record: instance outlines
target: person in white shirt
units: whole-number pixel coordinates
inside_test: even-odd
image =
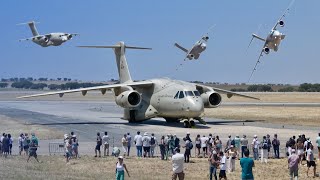
[[[308,143],[307,146],[307,168],[308,166],[307,172],[307,176],[309,177],[308,175],[310,167],[313,166],[314,174],[313,178],[314,177],[315,179],[316,175],[316,164],[314,160],[313,147],[314,146],[310,143]]]
[[[246,135],[243,135],[243,139],[242,137],[240,141],[241,145],[241,157],[243,158],[244,157],[244,153],[247,148],[248,150],[248,138],[247,140]]]
[[[127,135],[125,133],[122,139],[121,138],[123,152],[123,156],[125,156],[127,153],[128,143],[127,139]]]
[[[252,145],[252,147],[254,154],[254,160],[258,160],[259,158],[259,153],[258,149],[259,151],[260,141],[259,143],[257,135],[254,135],[254,138],[251,145]]]
[[[173,169],[172,180],[176,180],[178,178],[180,180],[184,180],[184,175],[185,175],[183,170],[184,168],[183,169],[184,159],[184,155],[182,154],[180,154],[180,150],[181,149],[177,148],[175,149],[175,153],[172,157],[172,165]]]
[[[137,152],[137,157],[142,157],[142,136],[140,134],[140,130],[139,132],[138,130],[137,135],[135,135],[134,140],[136,146]]]
[[[21,133],[18,139],[19,153],[19,155],[21,155],[23,151],[23,147],[24,135],[25,134]]]
[[[104,147],[104,156],[107,156],[105,155],[109,156],[109,143],[110,139],[107,132],[105,132],[103,137],[102,138],[103,143]]]
[[[150,157],[150,149],[151,143],[150,145],[151,138],[149,137],[147,132],[145,132],[143,137],[142,138],[142,142],[144,154],[143,156],[145,157],[149,156],[147,157]]]
[[[207,154],[207,143],[208,139],[204,134],[203,137],[200,138],[201,143],[201,147],[203,151],[203,157],[205,158]]]
[[[226,163],[226,157],[222,151],[221,150],[219,154],[220,160],[220,168],[219,179],[221,180],[222,178],[226,180],[227,180],[226,171],[227,168]]]
[[[152,159],[154,156],[154,152],[155,148],[158,144],[156,137],[155,138],[154,133],[152,133],[151,135],[150,142],[150,146],[151,144],[150,149]]]

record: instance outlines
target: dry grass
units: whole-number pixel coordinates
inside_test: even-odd
[[[30,163],[26,163],[26,157],[13,156],[6,159],[0,157],[0,175],[1,179],[115,179],[115,165],[117,160],[114,158],[95,158],[87,156],[83,156],[81,159],[71,160],[70,164],[66,164],[63,156],[39,156],[41,163],[37,163],[32,159]],[[130,159],[124,159],[131,175],[130,179],[126,174],[126,179],[143,180],[148,180],[152,179],[159,180],[166,180],[170,179],[172,171],[170,161],[162,161],[158,159],[139,159],[134,158]],[[261,164],[260,162],[256,162],[256,166],[253,171],[255,179],[271,180],[278,179],[289,179],[286,159],[282,159],[280,160],[271,160],[266,164]],[[208,163],[206,159],[193,159],[193,163],[185,164],[185,168],[186,180],[200,180],[209,178],[208,169]],[[241,169],[238,161],[236,161],[236,171],[232,173],[227,173],[228,179],[240,179]],[[302,166],[300,169],[300,179],[306,179],[306,167]]]
[[[247,107],[243,106],[229,107],[225,107],[221,106],[221,107],[214,109],[205,109],[205,117],[210,117],[226,119],[249,120],[260,120],[266,122],[284,124],[300,125],[309,126],[319,126],[320,120],[320,107]]]
[[[11,118],[1,115],[0,116],[0,132],[10,133],[13,137],[19,137],[20,133],[29,133],[29,135],[34,132],[37,136],[40,139],[44,139],[42,140],[49,139],[59,139],[63,138],[63,133],[57,130],[49,128],[44,126],[38,125],[29,125],[21,123],[21,122]]]

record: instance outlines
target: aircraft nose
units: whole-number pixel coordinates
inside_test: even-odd
[[[204,110],[204,106],[201,98],[197,97],[196,97],[190,100],[190,102],[187,107],[187,112],[188,112],[190,116],[195,117],[196,117],[200,116],[203,112]]]

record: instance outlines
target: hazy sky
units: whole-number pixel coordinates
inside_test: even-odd
[[[152,47],[152,51],[127,50],[127,58],[132,78],[139,80],[164,76],[177,79],[235,83],[247,82],[264,42],[255,41],[246,55],[245,51],[254,31],[265,37],[279,17],[287,7],[291,0],[270,0],[266,1],[258,0],[216,0],[190,1],[186,0],[166,1],[152,1],[148,0],[134,1],[108,1],[104,0],[90,1],[63,0],[47,1],[35,0],[31,1],[3,0],[0,6],[1,34],[0,53],[0,78],[17,77],[47,77],[51,78],[68,77],[75,79],[99,81],[118,77],[113,51],[109,49],[84,49],[76,48],[77,45],[111,45],[123,40],[130,45]],[[318,55],[320,38],[319,34],[320,30],[319,0],[296,0],[289,14],[285,19],[286,26],[280,30],[287,35],[278,52],[263,57],[262,61],[252,79],[251,83],[288,83],[297,84],[305,82],[319,83],[320,71],[320,64]],[[27,25],[17,27],[17,23],[26,22],[32,20],[42,22],[36,25],[39,33],[61,32],[80,33],[77,37],[59,47],[51,47],[43,48],[31,42],[18,42],[18,39],[31,37],[31,31]],[[211,25],[217,25],[211,34],[207,49],[201,56],[199,60],[184,62],[184,66],[175,72],[175,68],[183,61],[185,54],[173,46],[176,41],[188,48],[204,34]]]

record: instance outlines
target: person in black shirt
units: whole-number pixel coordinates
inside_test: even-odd
[[[97,142],[95,149],[95,157],[97,157],[97,152],[99,152],[99,157],[101,157],[101,153],[100,148],[102,144],[102,139],[99,132],[97,133],[96,144]]]

